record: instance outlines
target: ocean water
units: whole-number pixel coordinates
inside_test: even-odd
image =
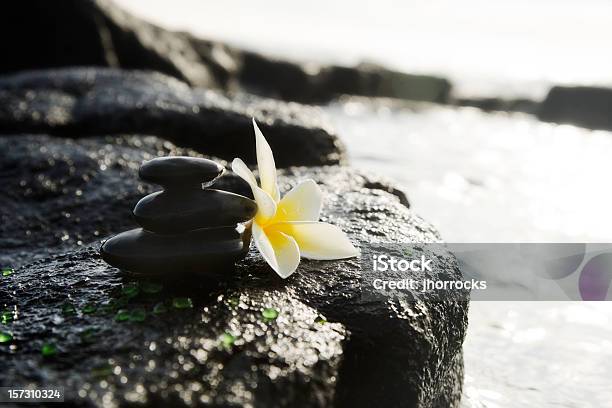
[[[452,79],[457,95],[544,97],[551,83],[612,85],[612,53],[608,52],[612,29],[612,2],[605,0],[460,0],[381,0],[374,2],[313,0],[308,2],[226,0],[218,3],[189,0],[161,1],[117,0],[124,7],[159,24],[291,59],[350,64],[366,59],[402,70],[442,75]],[[381,173],[398,182],[408,194],[414,210],[436,225],[448,242],[612,242],[612,191],[608,185],[612,167],[612,133],[538,122],[530,116],[514,113],[486,113],[470,108],[457,108],[418,104],[393,104],[383,100],[349,99],[323,108],[348,147],[352,165]],[[472,302],[465,348],[466,373],[464,407],[611,407],[612,307],[609,303],[568,302]]]
[[[414,210],[436,225],[447,242],[611,242],[612,218],[608,215],[612,197],[607,185],[612,169],[612,133],[543,123],[523,114],[486,113],[470,108],[454,108],[423,104],[398,108],[387,102],[358,99],[334,104],[325,109],[347,146],[353,165],[387,175],[402,186],[407,193]],[[471,302],[467,335],[464,345],[466,373],[463,408],[532,407],[607,407],[612,400],[612,367],[607,362],[612,360],[612,304],[605,302],[500,302]]]

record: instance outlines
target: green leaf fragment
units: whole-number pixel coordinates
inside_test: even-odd
[[[130,320],[131,316],[130,312],[124,309],[118,310],[115,316],[115,321],[120,322],[124,322]]]
[[[322,324],[328,323],[327,322],[327,321],[324,317],[320,316],[319,316],[315,319],[315,323]]]
[[[135,283],[131,283],[124,285],[121,289],[121,293],[128,298],[132,298],[137,296],[139,292],[139,288],[137,284]]]
[[[6,267],[4,268],[2,268],[1,272],[3,277],[7,277],[13,274],[14,273],[14,269]]]
[[[267,320],[273,320],[277,318],[279,314],[279,313],[276,309],[272,308],[267,308],[263,310],[261,314]]]
[[[220,336],[220,341],[224,348],[230,348],[234,343],[236,339],[237,338],[228,332],[226,332]]]
[[[98,314],[104,315],[109,314],[115,312],[116,308],[115,304],[111,301],[112,302],[107,302],[101,305],[97,310]]]
[[[184,309],[193,308],[193,303],[190,297],[178,297],[178,298],[174,298],[172,302],[173,307],[177,309]]]
[[[82,312],[85,314],[91,314],[97,311],[97,307],[95,304],[91,303],[87,304],[83,307]]]
[[[163,289],[163,285],[158,283],[152,282],[143,282],[141,286],[142,291],[147,294],[155,294],[160,293]]]
[[[108,377],[112,375],[113,373],[113,367],[110,365],[103,365],[93,368],[91,371],[92,376],[99,379]]]
[[[0,344],[8,343],[12,341],[13,339],[12,335],[10,333],[4,332],[0,332]]]
[[[153,314],[156,315],[158,315],[166,313],[168,310],[165,304],[163,303],[158,303],[154,306],[153,310]]]
[[[57,349],[55,345],[51,343],[46,343],[42,346],[41,351],[41,355],[44,357],[51,357],[57,354]]]
[[[62,313],[65,315],[69,316],[76,315],[77,312],[75,306],[70,303],[65,303],[62,307]]]
[[[3,311],[0,315],[0,322],[5,325],[6,325],[14,320],[14,315],[12,311],[10,311],[6,310],[8,311]]]
[[[98,332],[98,330],[94,328],[89,328],[80,333],[80,338],[83,343],[92,343],[95,339],[96,336]]]
[[[146,319],[146,311],[142,308],[137,308],[132,311],[130,315],[130,321],[135,322],[144,322]]]

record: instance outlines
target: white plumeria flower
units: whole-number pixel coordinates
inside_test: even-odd
[[[305,180],[291,190],[281,199],[278,187],[274,158],[270,147],[253,118],[256,141],[257,160],[261,187],[257,183],[255,176],[241,159],[235,158],[232,163],[232,170],[249,184],[258,207],[258,211],[254,218],[252,228],[255,245],[265,260],[280,277],[287,278],[297,269],[301,257],[319,260],[329,260],[349,258],[359,255],[359,251],[353,246],[343,231],[336,226],[318,221],[322,205],[322,191],[312,179]]]

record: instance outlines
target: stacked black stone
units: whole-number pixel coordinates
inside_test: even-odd
[[[161,185],[163,190],[148,195],[139,201],[133,211],[136,221],[143,227],[121,233],[105,242],[101,248],[101,255],[106,262],[121,269],[140,274],[201,273],[221,279],[225,270],[247,254],[252,230],[249,222],[257,211],[256,202],[246,197],[225,191],[209,188],[223,172],[223,167],[214,161],[200,158],[184,157],[162,157],[145,162],[140,168],[139,175],[142,180]]]

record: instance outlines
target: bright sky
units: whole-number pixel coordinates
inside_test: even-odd
[[[509,80],[525,84],[531,82],[597,83],[612,84],[612,55],[608,42],[612,35],[612,2],[604,0],[462,0],[379,0],[375,2],[314,0],[303,2],[280,0],[251,1],[231,0],[216,2],[197,0],[116,0],[124,7],[149,20],[170,28],[191,31],[203,37],[218,39],[291,58],[351,63],[363,58],[379,61],[403,70],[442,74],[475,84],[482,82],[504,84]]]

